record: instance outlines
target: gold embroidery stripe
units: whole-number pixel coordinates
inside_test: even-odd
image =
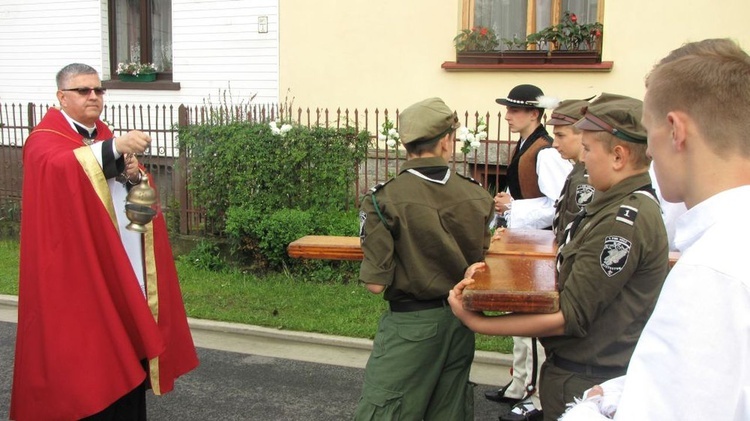
[[[74,153],[79,163],[89,179],[96,193],[109,215],[115,229],[119,232],[119,228],[110,192],[109,187],[99,164],[91,148],[87,146],[74,149]]]
[[[161,395],[160,385],[159,380],[159,357],[157,356],[149,361],[149,373],[151,386],[152,390],[155,395]]]
[[[146,225],[147,232],[143,234],[144,246],[144,259],[145,281],[148,305],[155,320],[158,325],[159,319],[158,275],[157,275],[154,242],[153,223],[151,222]],[[158,357],[150,360],[150,376],[153,392],[157,395],[161,395],[159,379],[160,379]],[[170,346],[167,342],[165,345]]]

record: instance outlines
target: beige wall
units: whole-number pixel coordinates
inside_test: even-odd
[[[440,67],[443,62],[456,60],[452,40],[460,26],[461,0],[317,0],[313,2],[302,0],[280,0],[280,100],[294,97],[294,107],[360,108],[403,108],[425,97],[440,96],[454,109],[495,113],[501,109],[493,99],[505,96],[512,87],[521,83],[534,83],[548,94],[562,98],[590,96],[604,91],[642,97],[644,76],[656,61],[685,42],[714,37],[730,37],[750,51],[750,32],[747,28],[750,5],[749,0],[605,0],[603,60],[614,61],[614,68],[608,73],[580,72],[447,72]]]

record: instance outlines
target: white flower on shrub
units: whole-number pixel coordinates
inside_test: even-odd
[[[457,131],[456,138],[463,142],[461,149],[462,153],[467,154],[473,149],[476,150],[481,146],[481,141],[486,140],[487,138],[486,125],[483,118],[480,116],[476,129],[472,130],[464,126],[460,127]]]
[[[269,125],[271,130],[274,135],[285,136],[287,132],[291,130],[293,125],[289,124],[284,124],[279,128],[277,121],[273,121],[269,123]]]
[[[381,141],[385,141],[387,146],[391,148],[396,148],[399,143],[400,135],[394,127],[392,122],[386,117],[385,122],[381,126],[381,130],[378,135],[378,139]]]

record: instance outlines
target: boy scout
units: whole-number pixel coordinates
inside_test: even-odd
[[[554,141],[552,145],[559,153],[561,157],[574,163],[573,168],[566,180],[560,196],[555,204],[555,214],[552,227],[555,234],[558,245],[562,244],[563,235],[567,226],[583,208],[593,200],[595,189],[589,184],[583,161],[582,130],[573,125],[583,117],[583,110],[590,104],[586,100],[564,100],[553,111],[551,117],[546,124],[553,126]]]
[[[575,126],[583,130],[584,161],[591,185],[599,191],[594,199],[566,230],[564,243],[558,250],[558,279],[560,295],[560,311],[550,314],[511,314],[492,317],[464,310],[462,304],[462,290],[474,281],[466,278],[451,291],[449,301],[455,314],[475,332],[498,335],[527,335],[540,337],[548,357],[542,368],[540,390],[545,420],[557,420],[566,408],[565,404],[592,386],[625,373],[637,340],[652,311],[667,272],[668,258],[667,237],[648,173],[649,159],[646,153],[646,132],[641,124],[642,102],[632,98],[610,94],[603,94],[590,104],[584,116]]]
[[[474,334],[453,315],[447,303],[448,292],[458,280],[473,273],[470,265],[482,261],[490,242],[489,223],[494,213],[492,197],[478,183],[452,172],[447,163],[453,149],[455,130],[459,125],[456,115],[438,98],[429,98],[406,108],[399,117],[399,134],[407,153],[407,160],[397,177],[372,189],[363,199],[360,212],[360,235],[364,257],[360,271],[360,279],[372,293],[383,293],[391,308],[380,319],[371,354],[366,367],[363,391],[355,416],[355,420],[417,420],[426,419],[473,420],[473,388],[469,382],[469,373],[474,354]]]

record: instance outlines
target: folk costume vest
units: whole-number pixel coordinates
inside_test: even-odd
[[[544,149],[552,146],[552,139],[544,127],[541,123],[537,128],[523,143],[522,148],[520,141],[516,146],[510,163],[507,169],[507,173],[506,178],[509,191],[511,195],[514,199],[528,199],[542,197],[543,195],[538,184],[538,176],[536,172],[536,167],[538,152]]]

